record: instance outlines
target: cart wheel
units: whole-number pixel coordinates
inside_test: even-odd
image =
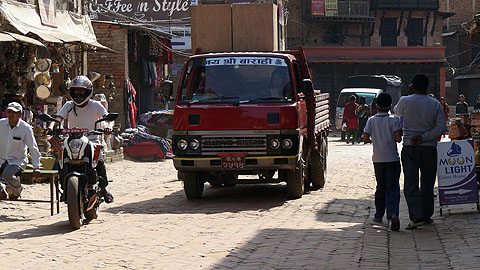
[[[441,208],[440,209],[440,216],[443,216],[443,212]]]

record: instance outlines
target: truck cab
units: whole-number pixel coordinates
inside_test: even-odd
[[[205,181],[214,186],[230,185],[240,183],[274,183],[286,181],[289,194],[295,197],[301,197],[304,189],[304,172],[308,134],[309,128],[309,116],[307,112],[307,95],[313,97],[314,93],[307,65],[302,53],[295,51],[274,53],[214,53],[191,56],[185,65],[178,91],[173,122],[173,138],[174,164],[184,182],[185,192],[188,198],[201,198]],[[238,175],[257,175],[258,179],[240,180]],[[315,141],[315,134],[311,132],[310,141]],[[318,125],[325,125],[325,121],[318,119]],[[328,93],[327,95],[327,118],[328,123]],[[319,128],[319,133],[326,128]]]

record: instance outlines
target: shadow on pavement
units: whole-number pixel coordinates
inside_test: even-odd
[[[354,200],[344,199],[334,199],[317,211],[317,220],[322,222],[308,224],[312,229],[269,228],[260,231],[244,245],[233,250],[209,269],[235,269],[245,267],[245,269],[351,269],[358,268],[361,264],[362,253],[365,237],[378,237],[386,234],[385,226],[373,224],[369,221],[370,210],[368,205],[372,202],[367,199]],[[376,228],[370,232],[374,234],[366,236],[365,231],[368,226]],[[377,263],[381,262],[380,258]]]
[[[66,221],[60,221],[54,224],[42,225],[32,228],[21,231],[17,231],[5,234],[0,234],[0,239],[21,239],[41,237],[47,236],[64,234],[72,232],[73,230],[67,219]]]
[[[194,200],[188,200],[185,195],[183,190],[172,193],[162,198],[159,198],[131,203],[115,207],[109,208],[104,211],[116,214],[119,213],[142,214],[163,214],[167,213],[172,214],[211,213],[238,212],[252,210],[268,210],[272,208],[282,206],[288,199],[285,189],[285,185],[238,185],[234,187],[213,188],[206,185],[202,199]]]
[[[0,222],[10,222],[25,221],[29,221],[33,219],[25,218],[14,218],[4,215],[0,215]]]

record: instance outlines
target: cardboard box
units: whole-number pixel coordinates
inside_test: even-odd
[[[279,22],[277,5],[270,3],[263,3],[261,4],[234,4],[200,5],[191,7],[192,41],[192,51],[195,53],[198,48],[202,53],[215,52],[252,51],[266,52],[279,50],[281,42],[279,39],[278,28]]]

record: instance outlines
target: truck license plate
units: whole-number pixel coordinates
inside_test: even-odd
[[[222,168],[227,169],[244,169],[245,167],[245,157],[243,156],[224,156],[221,158],[222,164]]]

